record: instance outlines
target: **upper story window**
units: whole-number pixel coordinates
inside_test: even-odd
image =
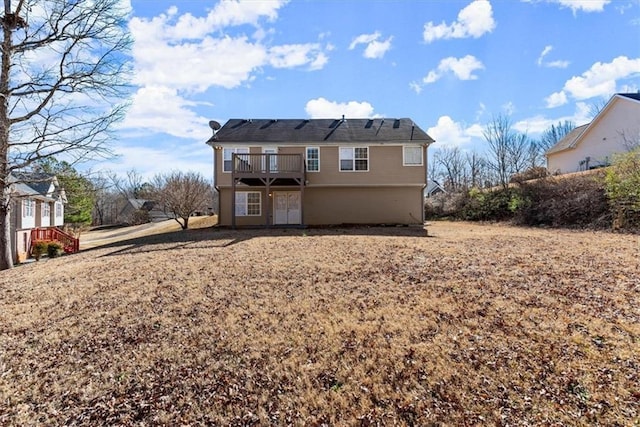
[[[232,156],[234,153],[239,154],[249,154],[249,148],[245,147],[240,148],[223,148],[223,172],[232,172]]]
[[[306,154],[305,158],[306,164],[306,170],[309,172],[320,172],[320,158],[319,154],[320,148],[318,147],[306,147]]]
[[[50,204],[45,202],[45,203],[42,204],[42,216],[45,217],[49,217],[50,215]]]
[[[22,202],[22,216],[23,218],[27,218],[34,217],[34,213],[35,203],[32,199],[24,199]]]
[[[340,147],[339,151],[340,163],[340,171],[368,171],[369,167],[368,151],[368,147]]]
[[[423,166],[423,151],[421,146],[405,146],[403,149],[403,166]]]

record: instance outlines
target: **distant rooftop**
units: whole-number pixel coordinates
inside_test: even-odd
[[[640,101],[640,93],[638,92],[634,93],[619,93],[618,95],[626,97],[632,99]]]

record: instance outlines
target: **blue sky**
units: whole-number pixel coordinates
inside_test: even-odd
[[[130,31],[133,37],[132,63],[135,70],[130,110],[119,128],[112,148],[120,156],[92,167],[122,173],[134,169],[146,176],[173,170],[191,170],[211,176],[211,150],[204,142],[212,135],[207,122],[212,119],[223,123],[232,118],[269,118],[410,117],[437,140],[435,147],[457,145],[463,149],[483,151],[482,130],[495,114],[508,114],[515,128],[533,137],[560,120],[573,120],[577,125],[590,121],[589,107],[607,100],[614,92],[634,92],[640,89],[640,0],[526,0],[302,1],[122,0],[131,3]]]

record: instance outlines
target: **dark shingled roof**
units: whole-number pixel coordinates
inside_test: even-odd
[[[639,101],[640,101],[640,93],[621,93],[617,95],[619,95],[622,96]]]
[[[590,123],[582,125],[575,128],[563,138],[559,141],[556,144],[546,151],[546,155],[565,150],[574,146],[577,140],[583,133],[589,125]]]
[[[240,119],[231,119],[207,142],[216,144],[233,143],[301,143],[324,142],[347,143],[370,143],[403,142],[413,141],[419,143],[430,144],[435,142],[428,134],[416,125],[411,119],[405,118],[400,119],[379,118],[375,119],[282,119],[277,120],[271,119],[246,120]]]
[[[15,186],[18,191],[27,195],[38,195],[47,196],[50,188],[55,179],[54,175],[42,172],[19,172],[13,171],[9,177],[9,181]]]

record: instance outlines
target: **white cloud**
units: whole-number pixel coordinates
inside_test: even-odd
[[[514,123],[513,128],[518,131],[534,137],[541,134],[551,126],[560,122],[568,121],[573,123],[578,126],[588,123],[591,119],[591,108],[584,102],[576,102],[576,108],[573,114],[554,118],[550,118],[540,115],[524,119]]]
[[[437,25],[432,22],[428,22],[424,27],[423,39],[427,44],[439,39],[468,38],[470,37],[478,38],[484,34],[490,32],[495,28],[496,24],[493,18],[491,3],[487,0],[476,0],[464,8],[459,12],[457,21],[449,25],[443,22]]]
[[[285,3],[276,1],[258,2],[222,1],[204,17],[195,17],[190,14],[179,15],[176,7],[170,8],[167,12],[150,19],[135,17],[130,21],[129,27],[135,42],[132,50],[135,70],[135,83],[139,85],[160,85],[192,92],[202,92],[213,86],[233,88],[251,81],[262,68],[268,65],[279,68],[305,67],[310,70],[321,69],[329,59],[319,43],[309,43],[269,46],[262,43],[267,32],[258,27],[261,19],[272,20],[277,17],[277,11]],[[257,40],[251,40],[246,35],[232,36],[220,32],[226,26],[253,25],[259,29],[254,34]]]
[[[567,68],[570,64],[570,62],[565,60],[545,61],[545,57],[553,50],[553,46],[549,45],[544,48],[537,61],[538,66],[541,66],[551,68]]]
[[[476,80],[478,77],[472,72],[485,68],[483,64],[478,59],[471,55],[466,55],[465,57],[461,58],[450,57],[442,59],[438,65],[437,69],[429,71],[426,77],[423,78],[423,83],[428,84],[433,83],[448,73],[452,73],[456,77],[461,80]]]
[[[547,108],[553,108],[561,106],[566,104],[568,101],[566,94],[564,91],[560,91],[552,94],[546,98],[545,99]]]
[[[148,147],[120,144],[113,147],[114,152],[118,157],[93,164],[91,169],[109,171],[124,176],[128,171],[135,170],[142,175],[145,180],[149,180],[155,175],[173,170],[200,172],[207,180],[213,175],[212,154],[211,148],[202,142],[198,146],[180,147],[159,144],[153,147]]]
[[[197,105],[195,102],[189,101],[178,95],[177,90],[161,86],[151,86],[138,89],[133,97],[131,106],[125,119],[118,127],[126,131],[136,130],[136,132],[142,132],[147,136],[153,134],[158,134],[162,133],[181,138],[188,138],[200,141],[204,141],[211,136],[207,126],[208,120],[199,116],[191,109]]]
[[[590,12],[602,12],[605,6],[611,2],[611,0],[547,0],[552,3],[556,3],[564,7],[570,8],[575,14],[577,11]]]
[[[640,58],[630,59],[625,56],[620,56],[607,63],[597,62],[580,76],[575,76],[568,80],[563,87],[562,91],[554,93],[546,98],[548,108],[550,108],[562,105],[567,102],[569,96],[577,100],[583,100],[598,97],[608,97],[617,92],[617,85],[619,80],[627,79],[640,74]]]
[[[311,119],[328,118],[341,118],[343,115],[347,118],[370,118],[381,117],[377,114],[374,114],[374,108],[370,103],[366,102],[350,101],[345,103],[341,103],[327,100],[322,97],[308,101],[304,109]]]
[[[308,65],[310,69],[320,69],[325,65],[328,59],[324,54],[320,45],[316,43],[308,44],[295,44],[275,46],[269,49],[268,53],[269,59],[269,63],[275,68],[293,68]]]
[[[502,105],[502,108],[507,115],[509,116],[513,115],[513,114],[516,110],[515,106],[512,101],[510,101]]]
[[[269,62],[269,55],[264,46],[251,43],[246,37],[232,38],[228,37],[217,39],[207,37],[198,43],[186,43],[174,46],[161,43],[150,43],[146,45],[135,44],[133,50],[136,71],[134,82],[140,86],[149,85],[160,85],[189,91],[202,92],[212,86],[220,86],[226,88],[234,88],[249,80],[255,70]]]
[[[441,116],[435,126],[427,129],[427,133],[436,140],[436,146],[459,146],[470,143],[475,139],[482,137],[482,126],[478,124],[474,124],[468,127],[465,127],[448,116]]]
[[[549,68],[559,68],[563,69],[567,68],[570,64],[570,61],[564,60],[554,60],[556,61],[552,61],[545,63],[545,66]]]
[[[413,81],[415,82],[410,82],[409,85],[410,89],[419,94],[422,92],[423,88],[423,87],[420,83]]]
[[[372,34],[361,34],[354,39],[349,46],[349,50],[355,49],[358,45],[363,44],[367,45],[362,55],[366,58],[371,59],[378,59],[383,58],[385,54],[391,47],[391,41],[393,40],[393,36],[391,36],[385,40],[380,41],[381,34],[377,31]]]
[[[277,18],[279,9],[288,1],[272,0],[263,2],[247,1],[221,1],[203,17],[196,17],[188,13],[181,15],[175,25],[167,26],[161,36],[168,40],[178,40],[199,39],[213,32],[226,27],[237,26],[248,24],[258,27],[262,18],[272,22]],[[168,15],[162,15],[153,19],[159,23],[167,18],[176,16],[179,11],[176,7],[169,8]]]

